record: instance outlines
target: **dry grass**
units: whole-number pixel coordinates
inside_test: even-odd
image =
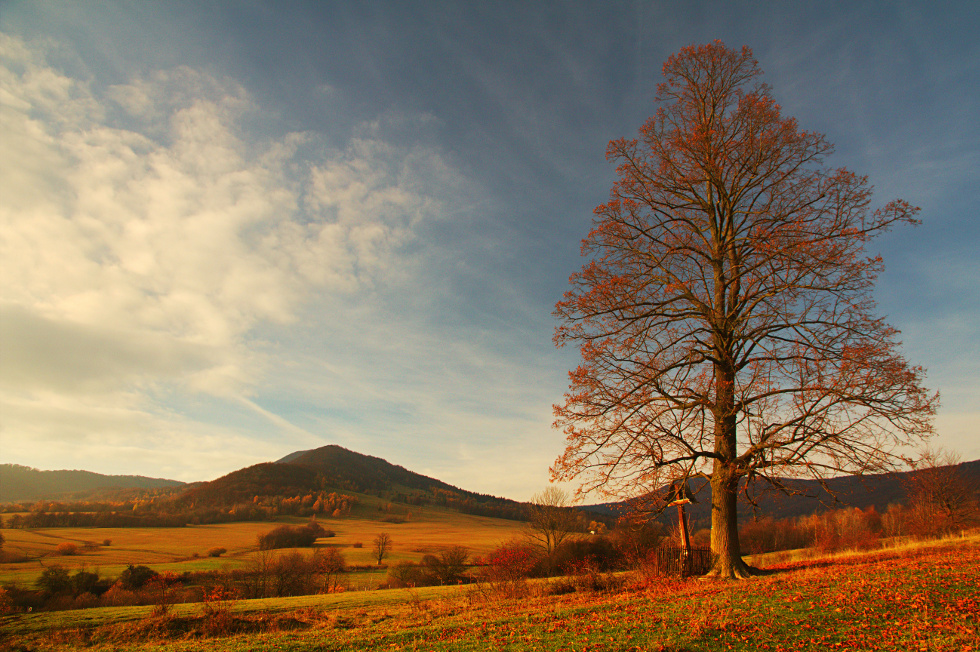
[[[258,536],[282,523],[249,522],[168,528],[56,528],[31,530],[5,529],[4,553],[26,561],[0,563],[0,584],[32,585],[47,564],[58,563],[73,571],[81,568],[96,569],[105,577],[117,576],[129,565],[146,565],[158,571],[182,572],[237,568],[243,565],[256,553]],[[349,565],[375,566],[370,543],[379,532],[389,532],[394,545],[386,564],[405,560],[419,562],[423,556],[463,542],[473,556],[484,555],[502,542],[519,534],[521,524],[513,521],[466,515],[434,508],[412,508],[411,515],[402,523],[383,522],[388,514],[363,508],[358,515],[339,519],[321,518],[320,523],[337,534],[334,538],[320,540],[319,545],[335,546],[341,549]],[[385,576],[385,570],[357,574],[353,588],[376,586]],[[58,556],[58,545],[75,544],[79,552],[71,556]],[[227,548],[227,552],[220,557],[208,557],[208,551],[217,547]],[[305,519],[293,518],[285,522],[302,523]],[[364,544],[361,548],[354,547],[357,542]],[[110,546],[101,544],[110,539]]]
[[[746,561],[751,565],[761,568],[767,568],[817,560],[832,561],[845,561],[849,559],[859,559],[879,551],[888,551],[897,553],[910,552],[925,548],[952,546],[968,543],[976,544],[980,543],[980,530],[970,530],[938,539],[919,539],[908,537],[882,540],[880,547],[873,549],[848,549],[831,552],[823,552],[810,548],[772,552],[746,557]]]

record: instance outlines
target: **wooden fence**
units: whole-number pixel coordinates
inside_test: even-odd
[[[657,568],[660,575],[687,577],[704,575],[710,570],[713,564],[713,556],[710,548],[692,548],[689,554],[683,548],[664,547],[657,549]]]

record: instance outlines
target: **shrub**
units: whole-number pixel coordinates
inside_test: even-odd
[[[571,567],[572,577],[577,591],[584,592],[604,592],[618,590],[622,588],[624,581],[621,577],[608,570],[604,572],[600,565],[587,558]]]
[[[211,547],[207,552],[207,556],[216,558],[227,552],[227,549],[223,547]]]
[[[71,582],[73,592],[77,595],[86,593],[101,594],[105,592],[109,587],[106,581],[101,580],[98,573],[80,570],[72,578]]]
[[[482,573],[482,579],[488,583],[492,592],[502,597],[511,598],[525,596],[528,591],[526,579],[531,576],[539,573],[543,560],[540,549],[524,541],[512,541],[503,544],[491,552],[485,560],[486,564]]]
[[[648,558],[651,551],[655,551],[664,536],[663,527],[655,521],[645,521],[627,517],[623,517],[617,520],[616,526],[609,538],[623,559],[625,564],[634,567],[642,567]]]
[[[574,578],[565,576],[552,580],[548,581],[543,590],[544,594],[553,596],[558,595],[563,595],[576,592],[578,590]]]
[[[117,582],[104,593],[101,598],[101,603],[105,606],[128,606],[135,605],[139,602],[136,593],[123,587],[121,583]]]
[[[177,601],[179,589],[178,587],[179,581],[173,573],[167,573],[149,581],[140,592],[140,602],[144,604],[149,603],[154,605],[152,617],[163,617],[169,614],[173,605]]]
[[[556,567],[570,573],[582,567],[587,564],[596,567],[602,571],[612,570],[624,564],[624,556],[608,537],[602,536],[593,536],[588,538],[566,541],[556,550],[554,562]]]
[[[45,604],[45,600],[44,596],[41,592],[24,588],[14,585],[8,585],[3,587],[6,597],[10,602],[11,611],[19,612],[28,611],[35,611],[43,608]]]
[[[91,592],[85,592],[76,596],[71,606],[74,609],[82,609],[91,608],[99,606],[99,597]]]
[[[8,591],[4,587],[0,586],[0,614],[5,614],[13,612],[15,608],[13,598]]]
[[[231,630],[234,620],[231,614],[231,610],[234,605],[235,597],[231,592],[222,587],[216,587],[203,592],[202,612],[205,632],[212,636],[226,634]]]
[[[141,565],[137,566],[130,565],[122,573],[119,578],[119,582],[124,589],[132,591],[142,588],[144,585],[158,577],[158,573],[146,566]]]
[[[72,556],[78,554],[78,548],[77,544],[70,542],[61,542],[56,548],[56,554],[63,556]]]
[[[399,588],[425,586],[433,583],[432,578],[425,567],[408,561],[402,561],[388,568],[388,582],[391,587]]]
[[[798,526],[794,519],[776,520],[769,516],[749,520],[743,523],[739,529],[740,543],[743,551],[752,554],[807,547],[813,544],[813,533],[809,528]]]
[[[486,559],[486,566],[483,571],[484,578],[492,582],[516,582],[524,580],[535,574],[541,561],[541,555],[537,547],[521,541],[512,541],[501,545],[491,552]]]
[[[258,537],[258,545],[261,550],[269,550],[283,548],[308,547],[312,546],[318,538],[335,536],[334,532],[323,528],[314,521],[302,526],[292,527],[285,525],[279,526],[269,532]]]

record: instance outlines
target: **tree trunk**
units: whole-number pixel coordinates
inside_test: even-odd
[[[735,374],[730,365],[723,362],[715,362],[715,402],[712,409],[714,422],[715,454],[711,478],[712,498],[711,548],[717,560],[709,575],[729,579],[742,579],[752,575],[752,570],[742,561],[738,533],[737,510],[737,497],[739,477],[734,465],[737,448],[737,424],[734,406],[734,382]],[[716,303],[724,304],[723,285],[716,277]],[[716,352],[727,351],[725,339],[716,334],[715,339]],[[722,273],[716,270],[716,275],[720,278]],[[731,356],[720,356],[727,361]]]
[[[711,546],[716,559],[714,566],[708,575],[728,579],[744,579],[754,574],[754,569],[750,567],[742,560],[738,535],[737,502],[738,476],[723,462],[716,460],[711,480],[712,496],[712,509]]]

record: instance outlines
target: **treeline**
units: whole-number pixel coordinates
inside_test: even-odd
[[[923,464],[915,472],[904,475],[903,484],[907,498],[905,502],[891,504],[881,514],[872,506],[865,509],[849,508],[793,518],[779,519],[764,517],[743,523],[740,529],[740,540],[743,551],[751,554],[801,548],[813,548],[823,552],[854,548],[872,548],[878,546],[881,539],[906,537],[929,538],[950,534],[980,525],[980,489],[967,473],[964,465],[952,464],[950,456],[927,451]]]
[[[272,510],[277,515],[315,516],[331,516],[337,518],[348,515],[359,502],[356,496],[331,492],[322,491],[318,493],[309,493],[288,498],[277,496],[271,496],[263,498],[256,495],[253,499],[253,504]]]
[[[913,501],[910,505],[893,504],[881,515],[873,506],[865,509],[853,508],[839,509],[796,518],[778,519],[763,517],[747,521],[740,527],[739,536],[743,553],[752,554],[806,548],[827,552],[849,549],[870,549],[879,546],[882,539],[938,537],[980,524],[980,516],[974,507],[970,510],[944,510],[936,506]]]
[[[338,518],[348,515],[359,502],[355,496],[324,492],[289,497],[254,497],[252,502],[225,506],[186,506],[170,500],[140,500],[118,503],[81,502],[77,503],[66,503],[43,501],[30,505],[7,506],[9,511],[28,512],[15,514],[3,520],[5,527],[23,529],[65,527],[176,527],[234,522],[270,520],[282,515],[319,516]]]
[[[42,512],[23,514],[17,514],[5,519],[4,527],[18,529],[73,527],[115,528],[124,527],[184,527],[188,522],[187,515],[180,514],[97,512],[93,513],[83,512]]]

